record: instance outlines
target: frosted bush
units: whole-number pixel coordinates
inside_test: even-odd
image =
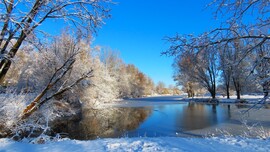
[[[243,127],[242,130],[241,134],[239,135],[238,136],[245,138],[256,138],[265,140],[266,139],[270,139],[270,129],[266,128],[263,127],[256,123],[250,125],[247,120],[242,120],[241,122]],[[237,135],[235,135],[229,130],[216,129],[216,131],[217,135],[215,134],[210,134],[209,137],[215,137],[218,135],[222,135],[223,137],[228,138],[234,137]]]
[[[75,110],[70,107],[67,102],[61,101],[63,102],[59,101],[53,100],[52,101],[48,103],[43,105],[38,111],[34,113],[26,120],[17,122],[13,127],[11,131],[13,135],[12,139],[17,140],[22,140],[26,139],[30,142],[37,143],[42,143],[49,140],[53,140],[55,137],[52,136],[58,135],[50,128],[52,127],[54,122],[58,120],[61,120],[61,117],[71,117],[76,114]],[[59,138],[59,134],[58,137],[56,138]]]
[[[270,137],[270,130],[262,127],[258,128],[260,129],[255,130],[255,133],[258,135],[256,136],[262,139],[269,139]]]
[[[7,93],[5,94],[0,94],[0,100],[1,100],[0,104],[1,109],[0,107],[1,118],[0,120],[2,125],[7,128],[12,128],[18,121],[19,116],[29,100],[33,98],[33,94],[19,94],[11,93]]]
[[[243,136],[248,138],[253,137],[255,137],[261,139],[266,139],[270,138],[270,129],[265,128],[259,125],[260,124],[256,124],[248,125],[248,124],[246,120],[242,122],[245,129],[246,127],[247,131],[244,131]]]

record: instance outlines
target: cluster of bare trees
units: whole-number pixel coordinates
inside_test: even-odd
[[[113,3],[109,0],[80,0],[76,1],[72,0],[2,0],[0,4],[0,77],[1,91],[3,94],[3,87],[8,87],[15,86],[16,90],[26,93],[32,93],[33,97],[28,99],[21,111],[20,115],[17,121],[14,125],[18,124],[26,118],[27,118],[40,109],[45,104],[51,104],[51,100],[63,101],[63,104],[79,99],[82,88],[90,86],[93,75],[93,69],[90,64],[89,59],[89,54],[83,46],[89,44],[83,41],[88,39],[103,23],[105,19],[110,18],[110,5]],[[68,24],[70,31],[76,31],[77,39],[71,37],[66,35],[56,39],[45,39],[49,35],[46,31],[45,25],[47,20],[59,20],[60,23]],[[1,102],[1,113],[6,114],[8,112],[6,107],[9,103]],[[17,105],[11,108],[16,109]],[[44,31],[39,27],[44,27]],[[51,43],[46,44],[47,40]],[[2,100],[6,102],[11,100]],[[4,96],[9,94],[7,92]]]
[[[109,102],[117,98],[134,97],[140,97],[146,95],[151,95],[155,93],[155,85],[151,78],[147,76],[132,64],[125,64],[119,56],[117,52],[112,51],[106,48],[96,47],[98,48],[91,48],[89,43],[82,40],[76,40],[71,36],[63,33],[61,36],[57,37],[46,47],[41,50],[37,51],[32,47],[28,46],[23,46],[18,54],[14,59],[14,65],[12,65],[3,83],[8,87],[13,87],[17,88],[17,92],[30,93],[37,93],[51,90],[55,92],[65,89],[66,87],[74,89],[75,88],[70,86],[69,82],[76,81],[83,81],[75,83],[83,83],[77,88],[84,91],[90,99],[88,100],[98,99],[102,102]],[[82,94],[81,90],[77,93],[73,89],[74,94]],[[89,77],[91,77],[88,82],[85,79]],[[90,87],[85,87],[89,85]]]
[[[216,89],[218,78],[221,78],[227,96],[229,98],[231,86],[233,85],[238,99],[248,83],[251,88],[249,92],[259,84],[267,98],[268,94],[270,81],[270,73],[269,66],[270,62],[269,53],[269,40],[270,38],[268,29],[270,24],[269,8],[270,2],[263,0],[218,0],[212,2],[208,7],[214,7],[216,11],[215,14],[217,18],[225,18],[220,27],[214,30],[206,32],[200,35],[195,36],[191,35],[177,35],[173,37],[168,37],[167,39],[171,44],[170,48],[163,53],[167,55],[176,56],[175,63],[176,73],[175,78],[183,85],[194,83],[198,83],[207,89],[213,98],[215,98]]]
[[[154,90],[152,91],[156,93],[156,94],[163,95],[178,95],[182,94],[181,90],[177,87],[172,85],[166,86],[166,84],[164,82],[160,81],[159,81],[156,86]]]
[[[77,69],[75,67],[78,62],[76,62],[82,51],[71,39],[67,38],[61,41],[67,47],[63,47],[55,41],[55,43],[44,47],[46,31],[42,31],[39,27],[44,25],[46,20],[59,20],[68,24],[78,33],[79,39],[87,37],[103,24],[103,20],[110,17],[110,10],[109,6],[112,2],[109,0],[80,0],[76,1],[70,0],[65,1],[59,0],[27,0],[23,1],[19,0],[4,0],[0,2],[0,25],[1,29],[0,34],[0,49],[1,53],[0,58],[0,80],[1,86],[7,86],[12,85],[17,82],[18,87],[24,88],[24,92],[28,92],[34,90],[39,93],[36,97],[23,111],[21,118],[24,118],[32,113],[43,104],[49,100],[70,91],[86,79],[93,76],[93,70],[88,67],[87,72],[82,69],[76,76],[71,74]],[[20,64],[15,66],[16,71],[9,71],[14,60],[19,60]],[[20,53],[19,58],[15,58],[21,47],[24,47],[24,52]],[[26,45],[34,47],[26,49]],[[12,82],[8,80],[14,79],[16,80]],[[8,78],[5,77],[8,73]],[[83,71],[86,73],[81,73]]]
[[[9,88],[15,88],[16,92],[37,95],[23,111],[22,117],[25,117],[31,114],[47,101],[52,100],[64,100],[62,101],[80,100],[88,105],[92,106],[96,104],[107,102],[112,102],[114,99],[139,97],[157,94],[179,94],[178,88],[171,86],[170,88],[166,88],[165,84],[160,82],[156,87],[152,79],[143,73],[132,64],[125,64],[119,56],[118,53],[106,48],[99,47],[91,48],[90,42],[85,41],[82,39],[77,39],[70,35],[63,34],[51,40],[53,41],[41,50],[37,51],[32,45],[23,45],[15,58],[11,67],[7,74],[3,84]]]
[[[28,41],[34,44],[40,41],[36,41],[38,32],[40,34],[44,32],[38,29],[46,20],[55,19],[60,19],[69,23],[73,25],[78,31],[82,35],[88,36],[92,32],[98,27],[103,24],[103,19],[110,17],[109,12],[110,10],[108,6],[111,1],[109,0],[80,0],[76,1],[70,0],[65,1],[61,0],[27,0],[23,1],[19,0],[4,0],[0,2],[0,24],[2,28],[0,32],[1,61],[0,64],[0,82],[3,82],[4,78],[10,67],[12,60],[23,43],[23,42]]]
[[[26,121],[40,122],[41,119],[49,117],[50,113],[55,116],[48,119],[53,119],[57,116],[61,117],[68,116],[78,113],[83,106],[87,106],[91,107],[102,102],[110,102],[117,98],[134,97],[141,97],[146,95],[161,94],[178,94],[179,90],[175,87],[166,88],[164,84],[159,84],[156,88],[153,81],[146,75],[133,65],[124,63],[117,53],[101,47],[91,48],[91,37],[104,22],[104,19],[110,18],[110,5],[114,3],[110,0],[1,0],[0,6],[0,85],[1,97],[5,98],[1,104],[1,119],[0,132],[4,126],[10,129],[22,124]],[[54,20],[61,24],[67,24],[67,30],[60,36],[53,36],[46,32],[46,24],[48,20]],[[8,95],[17,96],[30,96],[20,100],[20,104]],[[16,112],[12,116],[8,115],[10,109]],[[7,92],[10,88],[14,88],[14,90]],[[21,128],[29,128],[28,124],[27,127],[18,127]],[[11,123],[5,124],[6,121]]]
[[[218,72],[218,68],[217,63],[218,58],[216,53],[214,49],[211,48],[207,49],[198,50],[198,52],[194,52],[195,50],[190,51],[186,51],[176,57],[174,65],[175,69],[175,80],[179,82],[179,84],[184,86],[189,97],[193,97],[195,93],[194,94],[195,83],[198,83],[206,89],[208,90],[212,97],[213,98],[215,98]]]
[[[13,124],[9,125],[10,129],[26,120],[41,121],[39,120],[45,118],[49,110],[52,115],[59,117],[67,115],[72,116],[83,107],[91,109],[105,102],[111,102],[117,98],[134,97],[139,97],[147,95],[152,95],[155,91],[155,86],[152,80],[133,65],[124,63],[120,57],[115,52],[97,47],[92,49],[90,43],[82,39],[77,39],[70,35],[64,34],[55,38],[49,44],[38,51],[30,45],[23,45],[14,59],[9,71],[7,72],[6,77],[3,83],[8,89],[1,89],[2,93],[1,96],[11,99],[6,99],[1,102],[1,107],[0,111],[4,115],[2,120],[13,119]],[[12,94],[16,94],[21,93],[30,96],[27,100],[19,100],[21,106],[15,106],[18,102],[9,97],[10,92],[2,92],[9,89],[15,88]],[[11,117],[5,117],[8,109],[12,109],[18,112]],[[50,121],[60,118],[50,117]],[[0,125],[0,130],[2,129]]]

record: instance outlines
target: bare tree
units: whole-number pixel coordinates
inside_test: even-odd
[[[188,76],[190,80],[189,81],[197,82],[207,89],[211,95],[214,100],[216,93],[216,85],[218,73],[218,59],[217,52],[214,47],[209,47],[201,49],[202,48],[196,48],[191,49],[191,48],[186,47],[181,49],[182,50],[176,54],[181,54],[176,57],[176,63],[175,65],[179,67],[180,70],[178,72],[182,73]],[[176,48],[171,48],[170,53],[174,54],[174,52]]]
[[[221,48],[219,52],[220,58],[220,67],[222,74],[221,73],[223,84],[224,82],[226,93],[227,99],[230,99],[230,88],[231,84],[232,70],[232,65],[228,63],[231,63],[232,54],[231,49],[228,49],[228,47],[224,47],[222,50]]]
[[[78,84],[83,80],[87,78],[89,78],[93,76],[93,70],[92,70],[87,73],[83,75],[75,81],[71,83],[68,85],[65,84],[66,82],[63,83],[56,92],[54,92],[50,95],[44,98],[45,95],[54,88],[59,81],[71,70],[73,65],[75,61],[75,53],[73,57],[72,55],[59,69],[58,68],[52,76],[48,84],[47,85],[37,97],[24,109],[22,114],[21,117],[22,119],[26,119],[27,118],[41,106],[45,103],[51,99],[56,97],[68,91]]]
[[[191,50],[198,49],[203,50],[209,47],[216,47],[220,49],[224,48],[229,45],[232,45],[236,41],[240,41],[245,43],[241,48],[241,56],[231,65],[237,65],[244,61],[246,57],[247,57],[255,52],[259,49],[264,47],[269,44],[270,36],[268,30],[270,25],[270,21],[269,17],[270,15],[269,8],[270,2],[266,0],[214,0],[210,5],[216,9],[216,17],[222,16],[223,21],[220,28],[215,29],[198,36],[188,35],[181,35],[177,34],[172,37],[168,37],[167,39],[171,44],[170,48],[162,54],[173,55],[175,56],[186,50]],[[264,73],[261,79],[265,94],[267,97],[269,90],[269,82],[270,73],[267,66],[270,58],[268,53],[264,53],[260,56],[257,56],[252,62],[250,65],[255,69],[260,66],[264,66],[264,69],[260,67],[261,70],[251,70],[251,72],[256,73]],[[209,37],[209,41],[201,42],[206,38],[204,37]],[[223,18],[228,18],[224,20]]]
[[[211,35],[215,35],[215,39],[209,45],[221,44],[226,45],[224,44],[232,43],[236,41],[240,41],[245,42],[241,48],[242,57],[237,60],[238,64],[243,61],[251,54],[256,53],[261,54],[254,58],[253,58],[252,68],[254,69],[259,68],[260,70],[256,71],[257,78],[260,79],[262,87],[264,88],[265,96],[267,96],[269,91],[269,79],[270,74],[266,63],[269,62],[269,53],[261,53],[267,50],[263,50],[269,45],[270,36],[268,30],[270,25],[270,21],[269,16],[270,15],[269,8],[270,2],[266,0],[243,0],[241,1],[237,0],[233,1],[227,0],[216,0],[211,5],[217,7],[216,16],[223,16],[225,13],[228,19],[222,27],[208,33]],[[251,73],[254,73],[254,70],[251,70]],[[248,20],[254,20],[251,22]]]
[[[86,62],[81,58],[83,57],[87,58],[84,60],[90,60],[86,56],[84,48],[81,48],[82,45],[71,37],[67,35],[62,35],[62,37],[55,39],[55,40],[48,49],[38,53],[39,57],[33,62],[40,61],[39,58],[45,59],[41,63],[37,62],[37,67],[33,65],[28,69],[32,68],[33,72],[30,73],[32,79],[30,83],[30,87],[37,87],[43,89],[34,89],[38,94],[23,111],[20,117],[23,119],[27,118],[33,113],[39,109],[43,104],[54,98],[59,100],[65,98],[67,96],[66,91],[72,91],[74,96],[78,95],[78,91],[75,94],[75,90],[79,90],[74,88],[79,85],[81,88],[83,84],[81,82],[88,78],[93,77],[93,70],[89,67],[85,67],[81,65],[85,64],[79,62]],[[27,81],[22,76],[22,81],[20,85],[26,85],[23,81]],[[38,73],[42,75],[34,75]],[[29,73],[23,73],[27,75]]]
[[[263,91],[265,95],[265,96],[269,96],[268,95],[270,88],[270,69],[269,71],[270,63],[270,51],[269,53],[270,46],[268,41],[267,43],[263,45],[256,49],[256,50],[254,53],[255,58],[257,59],[254,66],[253,67],[251,71],[251,73],[253,73],[257,79],[259,83],[260,84],[261,84]]]
[[[18,50],[24,41],[28,38],[35,35],[34,32],[45,21],[49,19],[61,19],[71,24],[79,30],[81,34],[89,35],[91,32],[95,32],[95,29],[103,24],[103,18],[110,18],[108,6],[111,0],[79,0],[75,1],[71,0],[32,0],[28,1],[14,0],[2,0],[0,3],[0,27],[2,28],[0,32],[0,47],[1,51],[0,74],[0,82],[2,82],[6,74],[10,67],[12,58],[15,56]]]
[[[229,66],[231,70],[231,76],[234,87],[236,92],[237,98],[238,99],[242,98],[241,97],[242,90],[245,86],[246,81],[248,76],[248,66],[249,66],[247,61],[248,57],[246,54],[243,54],[246,47],[245,46],[245,41],[241,40],[235,40],[231,43],[228,43],[229,47],[230,50],[226,50],[229,52],[230,56],[227,57],[229,57],[226,64],[229,65]],[[242,60],[241,61],[241,62],[238,61]]]
[[[181,60],[181,59],[180,55],[179,57],[175,58],[173,66],[174,70],[174,81],[176,81],[178,86],[183,86],[183,90],[188,94],[188,98],[193,97],[194,97],[195,93],[194,86],[194,82],[195,80],[191,79],[193,78],[189,76],[189,73],[183,72],[186,70],[182,69],[187,66],[190,66],[187,68],[191,68],[192,64],[189,64],[189,58],[185,58],[188,60]]]
[[[164,90],[166,87],[164,82],[160,81],[159,81],[156,87],[156,92],[161,95],[166,93],[163,92],[165,91]]]

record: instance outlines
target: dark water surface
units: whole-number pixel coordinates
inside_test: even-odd
[[[127,101],[125,102],[154,102],[164,102],[164,104],[152,104],[145,107],[141,105],[140,107],[120,107],[92,110],[84,110],[83,119],[76,128],[74,128],[70,134],[72,138],[79,139],[111,138],[118,137],[142,137],[179,136],[199,136],[203,134],[197,134],[196,130],[202,130],[208,128],[213,128],[209,131],[213,131],[214,128],[218,128],[226,126],[238,129],[237,127],[241,126],[241,122],[239,110],[249,107],[239,107],[233,104],[221,104],[217,105],[209,104],[182,102],[177,103],[177,100],[181,97],[157,97],[155,98],[136,99]],[[266,116],[265,120],[258,120],[265,126],[270,126],[270,122]],[[258,116],[254,116],[251,120],[255,122]],[[176,102],[174,103],[166,104],[166,102]]]

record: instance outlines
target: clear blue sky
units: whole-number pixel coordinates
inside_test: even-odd
[[[172,36],[177,33],[182,34],[199,34],[205,31],[207,31],[216,27],[217,23],[213,18],[212,9],[206,9],[206,5],[212,0],[113,0],[119,3],[113,6],[111,14],[113,18],[106,20],[106,24],[100,29],[94,39],[93,45],[97,45],[110,48],[113,50],[120,52],[121,57],[125,63],[133,64],[137,67],[144,73],[151,77],[155,83],[162,81],[167,85],[171,84],[175,84],[172,77],[173,73],[172,62],[173,64],[173,57],[161,56],[161,52],[166,50],[170,45],[163,40],[165,36]],[[62,29],[65,24],[61,21],[50,21],[44,22],[44,26],[39,27],[40,30],[44,30],[55,34],[60,33],[65,29]]]
[[[209,9],[204,9],[209,2],[208,0],[135,0],[118,0],[119,3],[113,7],[111,19],[106,21],[106,24],[99,30],[93,44],[109,47],[120,52],[121,56],[126,63],[130,63],[135,65],[143,72],[152,78],[154,82],[163,81],[168,85],[171,84],[175,84],[172,78],[173,72],[172,66],[173,61],[172,57],[161,56],[160,53],[168,48],[170,45],[163,40],[164,36],[172,36],[178,32],[180,34],[198,34],[213,28],[216,21],[214,21],[212,13],[214,13]]]

